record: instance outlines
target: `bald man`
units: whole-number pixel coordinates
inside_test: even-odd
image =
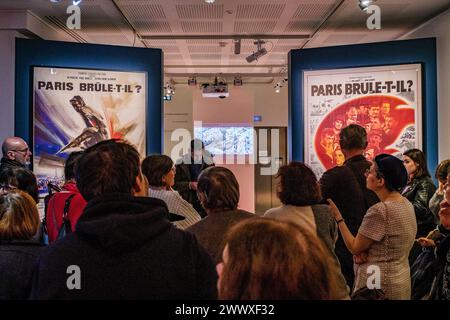
[[[27,144],[22,138],[18,137],[9,137],[4,140],[2,147],[2,152],[3,156],[1,160],[0,169],[0,175],[7,167],[24,167],[29,166],[31,153]]]

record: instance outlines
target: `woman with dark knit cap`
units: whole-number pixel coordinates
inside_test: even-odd
[[[416,220],[412,204],[400,194],[399,190],[407,184],[407,172],[401,160],[391,155],[381,154],[376,156],[371,167],[366,172],[366,187],[375,192],[381,201],[369,208],[355,237],[351,234],[340,212],[331,199],[328,200],[342,236],[348,249],[355,256],[355,284],[353,293],[371,284],[376,288],[383,290],[386,298],[393,300],[411,299],[411,283],[408,256],[414,241],[417,230]]]

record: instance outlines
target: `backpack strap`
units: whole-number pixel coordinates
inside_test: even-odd
[[[63,221],[68,219],[68,214],[70,205],[72,200],[76,194],[74,194],[76,193],[72,194],[66,199],[64,208],[63,213]]]

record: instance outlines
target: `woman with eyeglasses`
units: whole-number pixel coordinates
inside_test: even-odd
[[[149,196],[163,200],[167,204],[169,212],[173,214],[181,215],[185,220],[175,221],[174,224],[181,229],[185,229],[190,226],[201,220],[200,216],[190,203],[189,203],[182,198],[178,192],[172,189],[174,184],[176,171],[172,159],[165,155],[149,155],[142,163],[142,171],[149,183]]]
[[[354,295],[360,289],[367,287],[381,289],[387,299],[396,300],[411,299],[411,286],[410,269],[408,261],[408,255],[414,243],[417,227],[414,208],[410,202],[400,194],[399,190],[407,184],[407,172],[401,160],[391,155],[381,154],[376,156],[370,168],[366,173],[366,187],[375,192],[381,201],[368,209],[356,236],[351,234],[340,212],[331,199],[328,200],[343,239],[347,248],[355,257],[355,282],[353,290],[353,298],[358,298]]]
[[[37,208],[33,199],[27,193],[17,190],[10,190],[0,196],[0,300],[20,300],[27,299],[31,288],[33,271],[38,257],[41,251],[44,247],[38,240],[32,240],[38,229],[39,223],[39,217]]]

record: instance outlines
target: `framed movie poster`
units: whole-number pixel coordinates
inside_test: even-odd
[[[305,161],[313,170],[319,178],[326,169],[344,164],[344,157],[339,146],[339,133],[342,128],[351,124],[359,124],[366,129],[368,136],[368,145],[365,156],[370,160],[377,154],[386,153],[398,156],[403,152],[413,147],[422,148],[422,101],[421,64],[407,64],[403,65],[353,68],[313,71],[304,72],[304,113]]]
[[[48,67],[33,67],[33,170],[37,177],[40,193],[46,193],[48,181],[58,186],[64,182],[64,161],[71,152],[83,150],[95,144],[100,141],[113,138],[124,139],[134,145],[143,157],[146,153],[146,72],[127,72],[103,70],[77,69]]]

